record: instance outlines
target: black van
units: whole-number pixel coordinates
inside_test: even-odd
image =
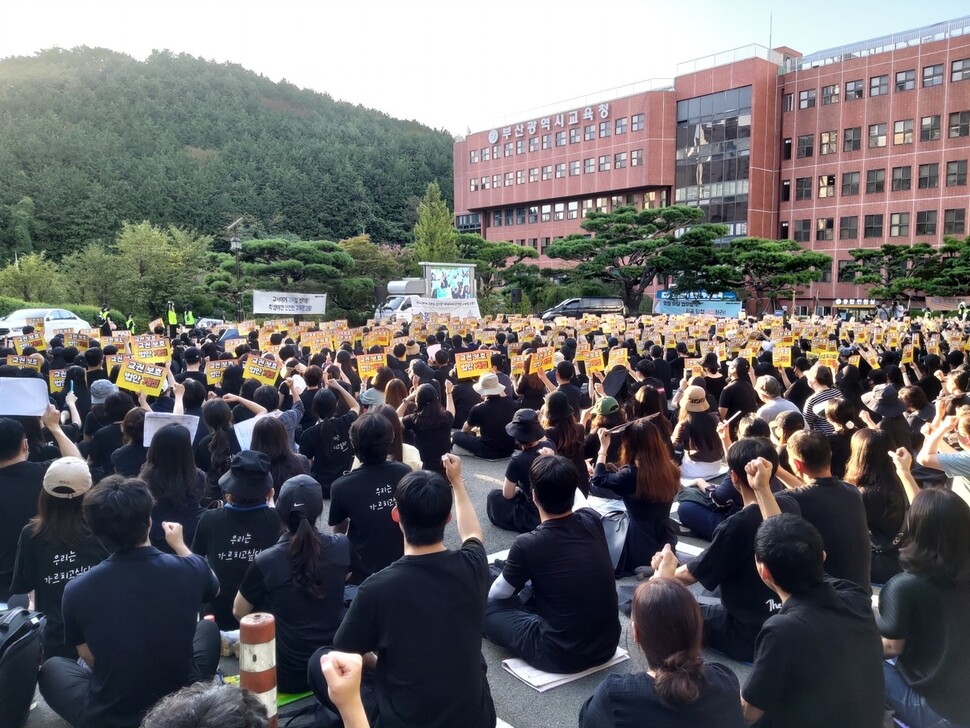
[[[549,321],[561,316],[579,318],[587,314],[599,316],[610,314],[627,316],[627,309],[621,298],[593,297],[570,298],[541,313],[542,320]]]

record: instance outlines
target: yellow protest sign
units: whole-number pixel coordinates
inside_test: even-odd
[[[776,345],[772,351],[772,363],[776,368],[785,367],[790,367],[792,359],[792,349],[788,346],[782,346]]]
[[[238,365],[238,359],[220,359],[207,362],[205,366],[205,371],[206,381],[208,386],[216,386],[221,384],[225,370],[229,367]]]
[[[135,337],[131,343],[133,357],[139,361],[151,363],[163,364],[169,360],[171,353],[168,340],[163,337],[149,336]]]
[[[907,344],[903,346],[900,363],[904,365],[907,364],[912,364],[914,361],[914,346],[911,344]]]
[[[600,372],[604,371],[604,359],[603,352],[599,350],[594,350],[587,353],[584,361],[586,373],[591,374],[595,372]]]
[[[35,334],[13,337],[13,341],[15,349],[18,355],[22,355],[26,348],[32,347],[38,351],[45,351],[47,347],[45,342],[42,336]]]
[[[858,353],[850,356],[848,361],[850,365],[854,366],[858,368],[861,362],[861,357]]]
[[[529,355],[514,355],[510,357],[511,369],[511,376],[517,376],[527,374],[529,373]]]
[[[162,329],[166,328],[162,318],[157,318],[149,322],[148,327],[149,331],[154,332],[157,328],[161,327]]]
[[[818,363],[822,366],[828,367],[834,371],[838,369],[839,365],[838,355],[838,351],[833,350],[818,351]]]
[[[460,352],[455,354],[457,375],[459,379],[478,379],[481,375],[491,371],[490,350],[477,350],[468,352]]]
[[[120,370],[117,382],[118,387],[138,394],[143,393],[149,396],[160,396],[165,379],[165,369],[150,363],[132,360],[125,363]]]
[[[364,354],[357,357],[358,373],[361,379],[365,379],[374,377],[380,368],[386,366],[387,358],[385,353],[378,353],[376,354]]]
[[[85,329],[81,329],[79,333],[92,339],[100,340],[101,336],[101,332],[99,328],[89,328]]]
[[[134,359],[131,355],[123,354],[107,355],[105,358],[106,365],[109,371],[116,366],[123,366],[125,363]]]
[[[609,359],[607,367],[610,371],[616,367],[626,368],[628,361],[628,353],[627,348],[615,348],[609,352]]]
[[[241,321],[235,326],[240,336],[247,336],[250,332],[258,329],[257,325],[255,320],[244,320],[246,321]]]
[[[40,372],[41,368],[41,362],[38,360],[30,356],[16,356],[10,356],[6,357],[7,366],[15,366],[21,369],[29,369]]]
[[[244,379],[255,379],[265,385],[273,386],[276,382],[280,367],[280,361],[253,356],[248,356],[244,369]]]
[[[48,376],[49,390],[51,393],[60,392],[63,390],[66,382],[67,369],[55,369],[49,371]]]
[[[83,351],[90,348],[90,339],[87,335],[72,333],[67,333],[64,338],[64,347],[74,347],[79,351]]]
[[[224,340],[224,351],[235,353],[237,347],[245,345],[248,345],[248,338],[231,338]]]
[[[532,371],[536,372],[540,371],[547,372],[554,368],[554,351],[553,347],[543,347],[538,349],[531,364]]]

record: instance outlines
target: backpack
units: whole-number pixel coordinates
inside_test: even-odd
[[[42,613],[16,608],[0,612],[0,728],[20,728],[26,723],[37,685],[38,671],[43,658],[43,641],[46,619]]]

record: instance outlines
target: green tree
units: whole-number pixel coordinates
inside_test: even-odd
[[[61,275],[72,298],[78,302],[93,305],[116,301],[121,305],[126,302],[127,294],[118,283],[126,277],[121,267],[119,257],[112,253],[103,243],[92,243],[62,259]]]
[[[380,245],[372,242],[371,236],[367,234],[339,241],[339,245],[354,261],[355,269],[359,274],[368,276],[376,282],[384,283],[411,273],[414,264],[410,249],[395,245]]]
[[[57,265],[46,258],[45,252],[20,255],[17,260],[0,270],[0,293],[30,302],[36,302],[48,300],[57,300],[61,296],[60,275]]]
[[[111,304],[155,317],[166,309],[166,302],[173,299],[178,307],[186,305],[201,291],[205,277],[211,237],[199,235],[171,226],[164,230],[145,221],[136,225],[125,223],[114,245],[118,261],[118,276],[115,293],[121,299]]]
[[[790,298],[812,282],[821,280],[822,270],[831,266],[832,260],[830,256],[802,249],[796,242],[789,240],[771,240],[759,238],[742,238],[734,240],[716,252],[716,264],[704,268],[702,274],[710,283],[709,291],[721,291],[735,289],[746,289],[755,301],[762,304],[765,310],[775,310],[780,299]]]
[[[868,287],[868,296],[880,299],[888,299],[894,302],[921,295],[926,288],[928,280],[933,278],[939,270],[941,261],[940,251],[927,243],[910,244],[884,244],[877,248],[860,248],[849,250],[853,262],[844,267],[841,273],[843,279],[855,284]]]
[[[599,281],[620,291],[630,311],[638,311],[645,291],[656,278],[696,270],[712,259],[714,241],[728,232],[726,226],[700,223],[704,213],[700,208],[683,206],[638,210],[631,206],[622,206],[608,213],[593,211],[588,214],[580,227],[593,234],[592,238],[574,234],[552,244],[548,250],[548,257],[577,262],[576,266],[565,274],[570,282]]]
[[[934,264],[922,266],[914,275],[920,280],[923,291],[929,295],[940,295],[944,296],[965,295],[970,288],[970,236],[963,239],[947,237],[938,252]]]
[[[528,286],[527,279],[531,277],[539,279],[539,269],[537,265],[525,263],[526,260],[538,258],[538,254],[534,249],[509,242],[499,242],[487,241],[479,234],[458,234],[455,239],[461,262],[474,263],[477,283],[477,292],[480,299],[486,298],[499,288],[514,282],[520,287]]]
[[[426,192],[418,207],[418,219],[413,230],[414,241],[411,245],[412,252],[417,262],[453,262],[458,259],[459,253],[455,239],[456,232],[453,226],[453,216],[441,194],[441,190],[437,182],[430,182],[427,187]]]

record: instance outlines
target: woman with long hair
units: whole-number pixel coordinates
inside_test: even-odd
[[[740,688],[737,678],[730,669],[718,663],[705,663],[701,655],[703,620],[697,601],[687,588],[672,578],[653,578],[640,586],[633,595],[631,614],[631,630],[633,638],[644,654],[647,664],[646,672],[608,675],[582,707],[579,716],[579,728],[638,728],[642,726],[676,726],[680,728],[746,728],[738,697]]]
[[[270,416],[266,416],[259,419],[254,426],[250,449],[265,453],[270,459],[274,488],[278,494],[283,482],[298,475],[308,474],[310,470],[310,463],[305,455],[295,453],[290,445],[288,434],[284,425],[277,418]]]
[[[827,436],[832,454],[831,461],[831,468],[833,476],[841,478],[844,474],[851,452],[851,439],[855,431],[864,426],[858,415],[858,410],[854,404],[846,399],[840,397],[829,400],[825,403],[824,416],[834,429],[833,434]]]
[[[64,410],[67,405],[67,395],[71,393],[75,396],[74,405],[77,411],[79,421],[74,423],[81,428],[91,408],[91,396],[86,377],[85,368],[72,365],[66,369],[64,387],[61,393],[54,395],[59,409]]]
[[[895,450],[891,434],[881,430],[866,428],[856,431],[851,440],[851,453],[843,479],[860,490],[865,507],[872,551],[871,568],[872,582],[882,584],[900,571],[899,549],[904,537],[903,527],[907,506],[905,491],[900,481],[890,452]]]
[[[92,474],[96,483],[103,477],[113,473],[112,458],[113,453],[124,444],[122,429],[122,422],[129,411],[136,406],[129,393],[117,390],[106,396],[101,413],[101,419],[104,424],[94,433],[87,449],[88,461],[92,469]],[[89,419],[95,415],[93,409]]]
[[[209,432],[194,448],[196,466],[206,474],[206,485],[205,498],[210,501],[221,499],[222,491],[219,485],[219,480],[229,469],[232,457],[239,452],[241,448],[232,425],[232,411],[228,403],[221,399],[213,399],[205,403],[202,408],[202,418]]]
[[[589,491],[589,481],[588,470],[584,457],[585,431],[579,423],[566,395],[561,392],[556,391],[548,394],[541,412],[543,425],[547,439],[555,446],[556,453],[570,460],[576,468],[577,476],[577,488],[586,496]]]
[[[294,693],[307,691],[307,663],[318,648],[330,645],[343,616],[344,584],[350,569],[351,548],[347,536],[321,533],[314,527],[324,508],[321,487],[311,476],[301,475],[284,482],[277,499],[277,511],[285,531],[278,543],[257,555],[243,579],[233,605],[233,614],[237,620],[257,610],[272,613],[276,621],[276,663],[278,690]]]
[[[408,394],[407,386],[398,377],[387,383],[384,391],[386,405],[393,407],[396,411],[407,398]]]
[[[356,361],[351,352],[345,349],[342,349],[335,354],[335,362],[340,368],[343,374],[341,378],[345,378],[350,383],[352,392],[355,396],[359,394],[361,389],[361,379],[356,368]]]
[[[903,572],[888,581],[880,592],[878,626],[883,637],[886,698],[898,718],[911,728],[953,725],[970,725],[970,692],[966,687],[970,649],[970,632],[965,624],[970,609],[970,506],[954,491],[927,487],[915,495],[906,519],[906,541],[899,554]]]
[[[199,505],[205,486],[205,475],[196,467],[189,431],[181,425],[171,424],[162,427],[153,436],[140,477],[148,486],[156,502],[152,512],[152,526],[149,534],[152,545],[167,553],[173,553],[165,538],[161,523],[168,521],[182,524],[185,543],[191,543],[198,521]]]
[[[144,432],[145,411],[135,406],[126,413],[121,423],[121,428],[124,444],[113,452],[111,456],[111,462],[114,472],[127,478],[137,478],[147,458],[148,448],[143,444]]]
[[[598,433],[600,445],[589,493],[602,497],[623,498],[630,520],[626,540],[617,568],[617,574],[632,573],[637,566],[649,565],[653,556],[667,544],[674,546],[677,542],[676,531],[670,518],[671,505],[680,487],[680,472],[670,456],[668,446],[657,427],[649,420],[637,420],[629,424],[621,433],[620,468],[613,473],[607,467],[608,452],[613,438],[608,429],[600,429]]]
[[[90,569],[108,556],[108,552],[91,533],[83,517],[82,508],[85,493],[91,488],[92,481],[88,466],[81,458],[66,457],[53,461],[46,472],[37,505],[37,514],[21,531],[17,547],[10,593],[21,594],[33,593],[33,608],[44,613],[48,621],[43,641],[45,657],[59,656],[77,659],[76,644],[65,644],[61,606],[64,589],[71,578]]]
[[[652,385],[648,384],[637,389],[631,404],[632,412],[632,419],[658,414],[652,421],[667,439],[671,439],[673,435],[673,428],[668,417],[667,405],[663,390],[659,389]]]
[[[542,407],[547,389],[537,374],[533,372],[534,373],[524,374],[519,377],[515,387],[516,393],[519,399],[519,407],[524,408],[538,410]]]
[[[412,395],[417,408],[415,413],[403,416],[402,422],[405,432],[413,434],[415,443],[421,458],[423,469],[445,474],[441,457],[451,451],[451,431],[455,421],[451,396],[452,385],[450,381],[446,384],[447,396],[452,411],[443,406],[436,387],[430,384],[421,385]],[[398,410],[399,415],[405,405],[402,404]]]
[[[707,479],[716,476],[723,468],[724,448],[717,431],[718,418],[710,410],[706,391],[700,386],[694,385],[687,387],[680,402],[678,421],[672,436],[674,448],[684,451],[680,470],[682,477]]]
[[[387,385],[391,382],[397,380],[394,370],[387,366],[379,367],[370,384],[370,388],[375,389],[385,394]]]
[[[303,433],[300,444],[301,453],[310,460],[310,473],[321,485],[324,498],[329,498],[332,482],[352,468],[353,452],[350,442],[349,429],[359,415],[360,405],[338,381],[325,375],[323,388],[313,397],[312,410],[318,422]],[[338,408],[341,401],[345,403],[346,411],[341,414]]]

